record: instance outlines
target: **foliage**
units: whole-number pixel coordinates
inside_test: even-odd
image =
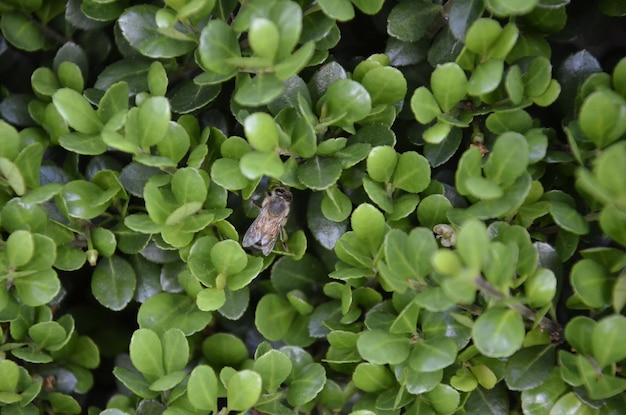
[[[0,0],[0,276],[0,319],[1,323],[0,406],[3,414],[199,414],[255,411],[270,414],[320,413],[385,414],[618,414],[626,405],[626,174],[626,74],[624,4],[621,0],[580,1],[560,0],[167,0],[158,3],[123,0]],[[267,257],[244,250],[239,242],[269,185],[280,182],[294,194],[285,240]]]

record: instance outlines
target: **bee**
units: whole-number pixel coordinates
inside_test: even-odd
[[[284,228],[289,213],[292,196],[291,192],[281,186],[270,189],[262,203],[260,213],[250,226],[243,238],[242,243],[243,247],[249,247],[255,251],[261,251],[264,256],[268,256],[271,252],[280,233],[281,241],[285,241]]]

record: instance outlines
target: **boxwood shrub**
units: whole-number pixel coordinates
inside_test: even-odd
[[[626,3],[618,0],[167,0],[0,0],[0,411],[5,415],[66,414],[377,414],[622,414],[626,405],[626,43]],[[268,255],[242,247],[242,237],[258,214],[267,219],[260,230],[274,246]],[[293,194],[291,202],[265,198],[278,185]]]

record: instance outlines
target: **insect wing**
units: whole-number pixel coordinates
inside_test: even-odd
[[[243,239],[242,243],[243,247],[250,247],[254,246],[259,243],[262,237],[261,230],[259,225],[260,219],[261,221],[263,214],[263,210],[252,223],[246,232]]]
[[[270,254],[276,242],[282,223],[283,218],[269,215],[266,209],[262,209],[260,214],[254,221],[244,236],[242,243],[243,247],[251,247],[262,252],[266,256]]]

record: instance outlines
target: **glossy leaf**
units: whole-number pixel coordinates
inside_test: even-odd
[[[136,285],[136,276],[134,271],[127,261],[120,257],[116,256],[101,260],[94,271],[92,279],[92,291],[97,300],[103,305],[110,309],[117,310],[123,309],[129,302],[132,298]]]
[[[230,379],[227,385],[227,403],[229,409],[239,411],[245,411],[254,405],[261,395],[262,379],[259,374],[250,370],[243,370],[243,371],[235,373]]]
[[[402,362],[409,357],[409,342],[408,338],[402,336],[390,334],[380,330],[370,330],[361,333],[357,342],[357,347],[361,356],[370,363],[383,365],[386,364],[397,364]]]
[[[472,330],[472,337],[477,348],[485,355],[491,357],[501,357],[510,356],[514,353],[521,347],[525,332],[522,318],[516,311],[504,309],[489,309],[478,318]]]
[[[446,112],[455,107],[460,101],[466,97],[468,90],[468,81],[466,76],[460,66],[451,62],[437,66],[431,75],[431,86],[433,94],[442,110]]]

